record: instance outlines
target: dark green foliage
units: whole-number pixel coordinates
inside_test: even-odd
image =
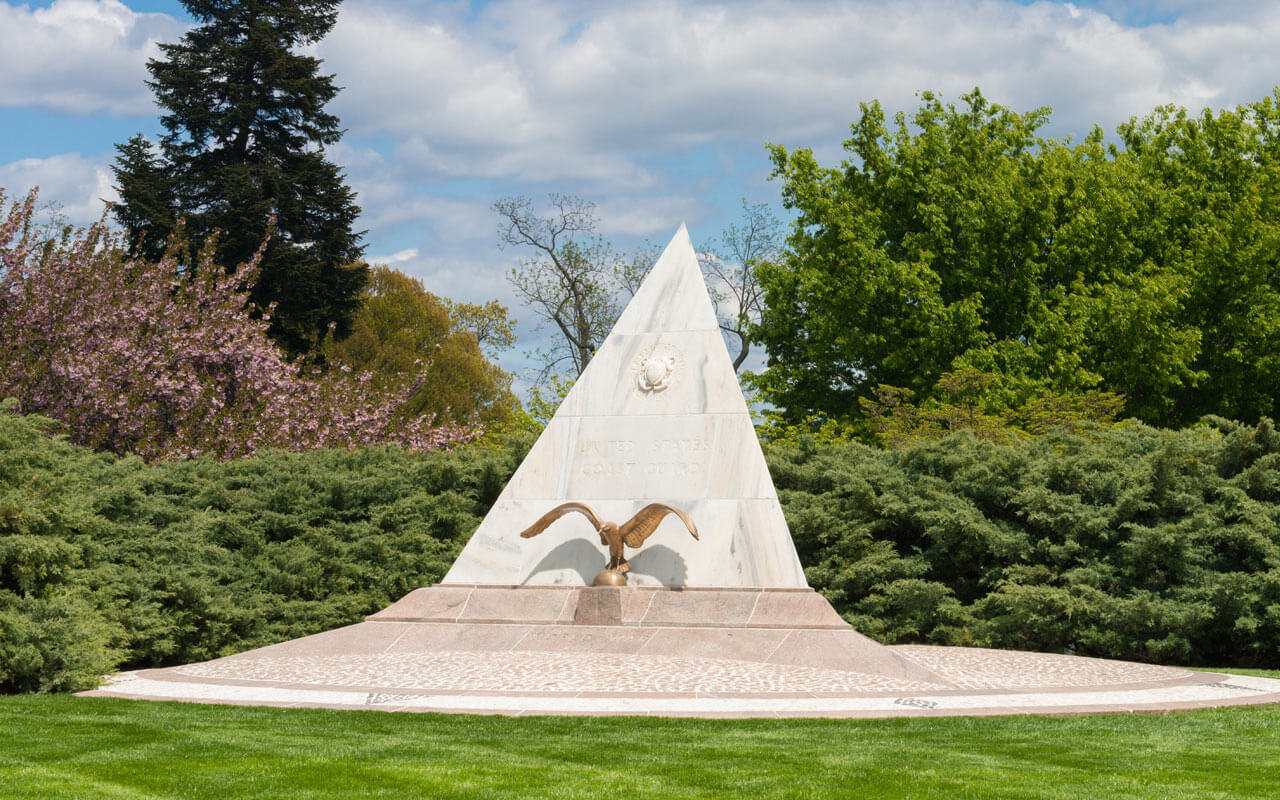
[[[186,235],[198,242],[219,231],[216,263],[232,266],[249,260],[265,239],[271,218],[275,225],[251,299],[261,308],[277,302],[270,332],[291,356],[317,347],[332,321],[340,336],[348,332],[368,274],[363,264],[355,264],[363,252],[359,233],[352,230],[359,211],[338,167],[326,159],[323,147],[338,142],[342,134],[337,117],[323,110],[338,91],[332,76],[319,73],[320,61],[297,51],[322,39],[336,22],[338,0],[183,0],[197,24],[179,43],[160,45],[164,57],[147,62],[165,133],[156,147],[139,134],[120,147],[114,170],[122,200],[113,213],[126,229],[135,254],[158,261],[180,217],[185,219]]]
[[[114,669],[125,655],[120,646],[124,631],[80,598],[67,594],[44,597],[20,596],[0,589],[0,693],[79,691],[96,687],[100,676]]]
[[[1087,436],[1059,433],[1000,445],[966,433],[889,453],[854,443],[770,447],[774,475],[808,579],[861,631],[893,643],[920,642],[1055,651],[1072,648],[1083,654],[1169,663],[1280,666],[1280,436],[1268,419],[1253,427],[1211,418],[1208,424],[1181,431],[1158,430],[1136,423],[1090,430]]]
[[[118,153],[113,169],[121,202],[111,208],[116,220],[128,232],[130,252],[153,261],[163,258],[170,237],[175,231],[175,224],[180,212],[170,174],[164,161],[154,150],[150,141],[143,134],[136,134],[124,144],[116,146]]]
[[[48,437],[51,423],[38,417],[15,417],[9,405],[0,410],[0,692],[81,689],[115,666],[136,667],[203,660],[352,623],[416,588],[439,580],[514,468],[513,452],[476,450],[415,455],[393,448],[315,451],[307,455],[269,452],[236,463],[195,460],[147,465],[139,459],[96,454]]]
[[[1280,435],[1267,420],[1252,427],[1210,417],[1205,425],[1181,431],[1158,430],[1136,423],[994,443],[964,432],[933,442],[886,452],[851,442],[817,443],[806,437],[768,447],[774,477],[809,581],[859,630],[890,643],[922,642],[1046,650],[1171,663],[1280,666]],[[137,667],[203,660],[352,623],[416,588],[439,580],[521,460],[527,439],[414,456],[393,448],[261,454],[241,461],[156,463],[99,454],[49,438],[51,422],[11,414],[11,404],[0,411],[0,691],[55,691],[87,686],[112,666]]]
[[[865,428],[880,445],[891,448],[940,438],[960,430],[967,430],[976,437],[998,442],[1007,442],[1022,437],[1039,435],[1059,429],[1070,430],[1112,422],[1125,400],[1116,394],[1093,391],[1078,393],[1039,392],[1010,408],[1007,399],[985,396],[991,387],[1000,383],[999,376],[969,369],[941,374],[936,385],[948,396],[917,405],[911,402],[912,390],[881,385],[872,390],[875,400],[859,399],[865,416]]]

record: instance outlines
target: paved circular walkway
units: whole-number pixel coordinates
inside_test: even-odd
[[[978,714],[1152,712],[1230,705],[1280,703],[1280,680],[1214,673],[1063,655],[968,648],[901,646],[890,651],[941,676],[938,683],[854,671],[717,658],[527,650],[402,652],[240,656],[180,667],[123,673],[88,695],[244,704],[512,714],[653,715],[720,717],[861,717]]]

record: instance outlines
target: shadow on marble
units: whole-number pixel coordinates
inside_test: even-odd
[[[540,583],[538,576],[546,573],[567,572],[576,573],[581,579],[581,585],[590,586],[595,576],[609,563],[596,546],[584,536],[563,542],[550,551],[534,566],[525,579],[525,583]],[[590,526],[586,526],[589,535],[593,537],[597,535],[590,531]]]
[[[649,578],[657,585],[673,588],[686,586],[688,579],[688,567],[684,557],[677,551],[664,544],[649,544],[629,558],[633,575]]]

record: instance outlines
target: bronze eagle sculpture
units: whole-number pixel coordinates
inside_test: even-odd
[[[542,532],[563,515],[576,511],[581,513],[591,521],[599,535],[601,543],[609,547],[610,559],[604,571],[596,579],[595,584],[626,585],[624,574],[630,570],[630,564],[624,556],[623,544],[632,548],[639,548],[668,514],[674,514],[682,521],[695,540],[699,538],[696,526],[688,514],[681,510],[661,503],[652,503],[644,507],[626,522],[621,525],[605,521],[592,509],[583,503],[569,502],[560,505],[545,514],[526,530],[520,533],[521,538],[530,538]]]

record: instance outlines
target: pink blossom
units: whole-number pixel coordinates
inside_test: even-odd
[[[41,240],[31,223],[37,193],[33,190],[22,203],[13,203],[0,224],[0,397],[15,396],[23,413],[40,413],[66,422],[72,441],[99,449],[136,453],[146,458],[179,458],[201,453],[233,459],[263,448],[297,450],[390,443],[417,450],[445,447],[476,437],[478,429],[436,424],[431,417],[405,418],[398,410],[418,386],[426,367],[381,394],[372,393],[368,375],[353,375],[347,366],[301,375],[266,335],[270,309],[259,312],[246,301],[264,251],[230,272],[212,263],[209,246],[193,275],[182,275],[174,257],[154,263],[128,258],[118,237],[100,223],[70,232],[60,241]]]

